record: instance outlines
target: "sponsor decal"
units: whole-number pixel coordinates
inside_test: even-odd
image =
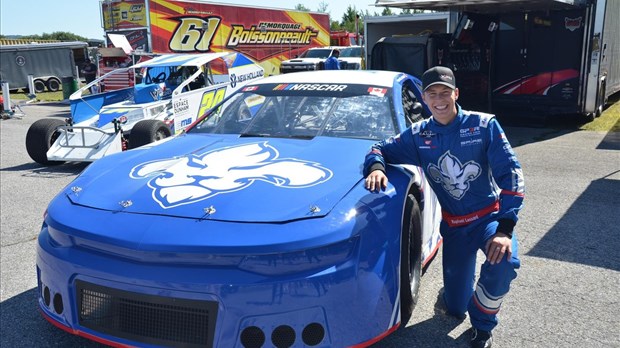
[[[254,91],[258,89],[258,86],[250,86],[243,88],[242,91]]]
[[[254,45],[277,44],[304,45],[309,45],[312,39],[318,37],[318,31],[310,28],[302,28],[302,24],[296,23],[260,22],[258,26],[253,25],[246,29],[243,25],[232,24],[229,36],[226,43],[226,48],[234,48],[238,46]]]
[[[292,189],[306,188],[326,182],[333,176],[332,171],[319,163],[290,158],[280,158],[279,150],[265,142],[260,142],[216,149],[199,155],[191,154],[177,158],[157,160],[140,164],[134,167],[129,174],[130,178],[138,180],[148,180],[148,187],[152,189],[152,198],[164,209],[172,208],[205,200],[215,196],[247,189],[257,182],[270,184],[277,188]]]
[[[419,133],[421,137],[428,138],[430,138],[436,135],[436,134],[429,130],[426,130]]]
[[[468,139],[470,140],[462,141],[461,140],[460,145],[463,146],[480,145],[483,143],[482,139]]]
[[[273,90],[279,90],[312,91],[333,91],[340,92],[345,90],[349,86],[347,85],[325,84],[286,84],[284,85],[279,85]]]
[[[577,18],[571,18],[565,17],[565,28],[570,31],[572,32],[580,28],[582,24],[582,18],[581,16]]]
[[[471,127],[463,129],[460,129],[460,137],[469,137],[476,136],[480,135],[480,127],[478,126],[474,127]]]
[[[264,75],[264,71],[261,69],[249,73],[241,74],[238,75],[234,73],[230,75],[231,83],[231,87],[235,88],[236,84],[239,83],[262,77]]]
[[[174,113],[176,114],[180,113],[185,112],[189,109],[189,101],[186,99],[178,99],[180,100],[175,100],[173,104]]]

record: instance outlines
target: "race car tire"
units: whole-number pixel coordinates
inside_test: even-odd
[[[46,87],[46,86],[43,80],[37,79],[36,78],[33,82],[34,88],[34,92],[37,93],[41,93],[45,91]],[[32,91],[29,91],[29,93],[32,93]]]
[[[50,161],[47,157],[47,153],[51,146],[61,134],[57,129],[60,126],[66,125],[64,121],[57,119],[40,119],[32,124],[28,130],[26,136],[26,146],[27,152],[31,158],[36,162],[43,165],[56,165],[64,163],[63,161]]]
[[[46,81],[46,84],[48,91],[52,92],[56,92],[60,90],[61,84],[60,80],[54,77],[50,78]]]
[[[417,199],[411,192],[407,197],[405,207],[405,214],[403,222],[403,227],[401,245],[401,267],[400,271],[401,275],[400,284],[401,300],[400,304],[401,308],[401,320],[400,327],[404,328],[408,322],[418,301],[421,276],[422,272],[422,236],[421,213]]]
[[[167,137],[171,136],[171,130],[164,122],[157,120],[142,120],[135,124],[132,129],[129,138],[129,148],[132,149],[163,139]]]

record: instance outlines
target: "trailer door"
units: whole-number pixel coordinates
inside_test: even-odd
[[[577,112],[581,64],[584,24],[585,18],[583,10],[564,10],[548,12],[510,13],[501,15],[501,22],[495,49],[496,62],[492,80],[493,102],[496,107],[516,105],[525,106],[530,105],[541,110],[551,110],[563,113]]]

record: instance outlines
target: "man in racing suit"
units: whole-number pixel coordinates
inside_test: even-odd
[[[471,347],[490,347],[492,343],[491,332],[498,322],[496,315],[520,264],[518,256],[516,235],[513,231],[524,196],[523,177],[520,164],[500,125],[493,115],[465,111],[456,103],[459,93],[452,70],[444,67],[435,67],[426,71],[423,76],[423,99],[432,113],[432,117],[414,124],[401,134],[374,145],[366,157],[364,165],[365,187],[373,192],[387,188],[388,179],[385,174],[386,164],[412,164],[422,167],[442,207],[442,220],[440,230],[443,240],[443,271],[444,287],[443,300],[448,313],[462,319],[468,311],[472,327]],[[482,250],[486,255],[486,260],[481,268],[480,277],[474,289],[477,250]]]

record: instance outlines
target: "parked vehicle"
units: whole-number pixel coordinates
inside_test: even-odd
[[[364,65],[363,60],[363,46],[351,46],[349,47],[345,47],[340,50],[339,60],[341,64],[342,69],[349,70],[357,70],[362,69],[363,65]]]
[[[323,70],[325,60],[332,55],[334,49],[341,49],[344,47],[334,46],[311,48],[302,53],[300,56],[292,59],[283,61],[280,66],[280,73],[282,74],[301,71],[306,71]]]
[[[367,347],[406,324],[416,304],[422,271],[431,262],[440,242],[439,227],[441,209],[419,166],[388,166],[389,185],[383,193],[370,193],[365,187],[360,165],[372,143],[402,131],[421,116],[419,80],[403,73],[358,71],[321,71],[278,75],[251,82],[209,112],[180,136],[95,161],[49,204],[38,239],[37,260],[38,302],[42,315],[54,325],[70,333],[113,346],[294,347]]]
[[[417,9],[449,9],[459,17],[458,23],[450,35],[430,36],[438,40],[429,40],[424,53],[428,62],[451,67],[455,72],[459,87],[467,90],[460,99],[463,105],[493,112],[497,110],[515,110],[532,111],[541,118],[551,114],[581,114],[590,119],[600,115],[610,95],[620,91],[620,60],[614,58],[620,56],[620,26],[616,18],[620,12],[620,1],[602,0],[580,0],[572,1],[550,0],[507,0],[500,3],[491,0],[455,2],[451,0],[394,2],[387,0],[377,0],[375,5]],[[400,57],[409,57],[410,51],[401,51]],[[444,44],[432,45],[442,39]],[[372,62],[371,67],[376,68],[376,63]]]
[[[28,89],[28,76],[32,75],[34,79],[34,92],[39,93],[46,91],[55,92],[62,88],[62,78],[67,77],[71,80],[76,79],[76,67],[82,64],[87,57],[87,42],[74,42],[37,43],[10,45],[0,45],[0,81],[8,83],[11,90]]]
[[[233,52],[188,55],[184,54],[163,55],[129,67],[117,69],[100,77],[71,95],[71,117],[67,122],[57,119],[41,119],[32,124],[26,135],[26,150],[34,161],[44,165],[57,164],[67,161],[81,161],[92,162],[104,156],[141,146],[181,132],[217,103],[250,81],[263,76],[263,69],[241,54]],[[131,87],[98,93],[111,80],[115,80],[116,75],[127,76],[129,71],[138,73],[140,81]]]

